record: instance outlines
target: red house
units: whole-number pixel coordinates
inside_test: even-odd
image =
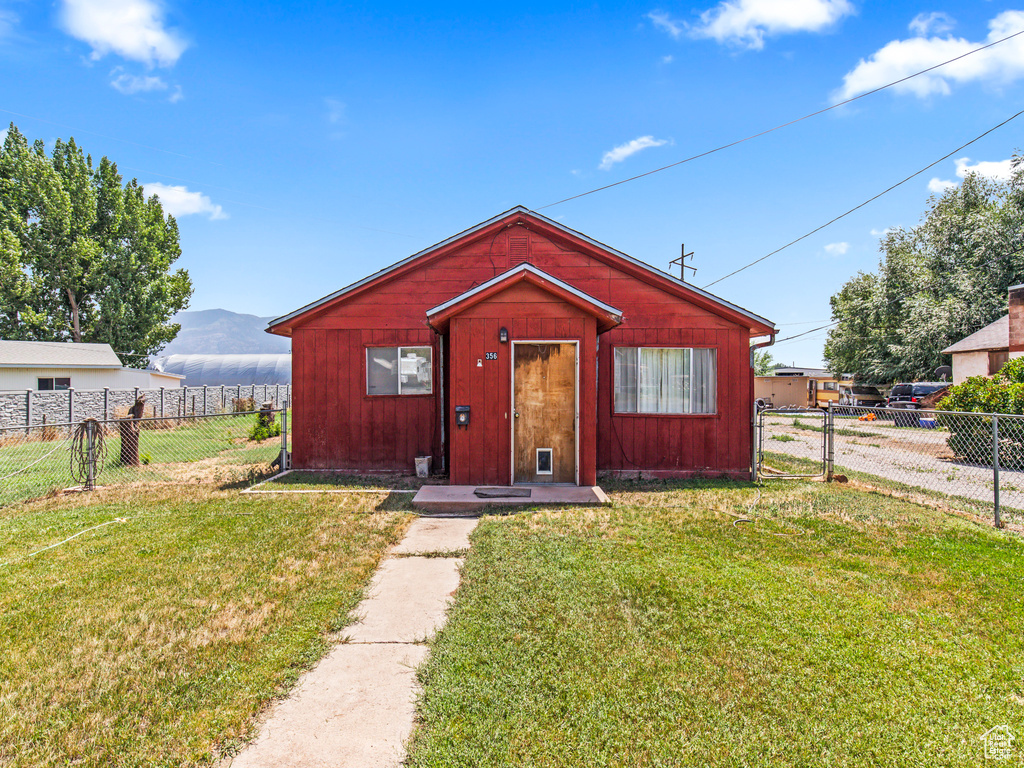
[[[415,457],[432,455],[434,469],[447,469],[453,485],[560,483],[595,486],[598,473],[639,472],[656,476],[749,475],[752,433],[753,381],[749,350],[751,337],[775,335],[774,324],[523,207],[517,207],[270,323],[268,332],[293,337],[293,468],[413,471]]]

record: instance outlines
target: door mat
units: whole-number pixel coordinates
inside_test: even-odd
[[[527,498],[531,497],[532,489],[526,488],[494,487],[479,487],[474,490],[474,494],[478,497],[483,498]]]

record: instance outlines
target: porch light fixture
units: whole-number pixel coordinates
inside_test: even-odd
[[[507,328],[502,327],[499,332],[499,341],[502,343],[508,343],[509,336]]]

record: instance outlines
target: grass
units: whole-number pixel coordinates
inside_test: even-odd
[[[358,490],[415,490],[425,485],[446,484],[447,477],[436,476],[421,478],[411,475],[395,473],[359,474],[332,471],[314,472],[297,470],[272,479],[260,486],[259,490]]]
[[[409,520],[408,498],[380,497],[351,498],[246,496],[201,485],[98,491],[90,495],[66,496],[0,510],[0,741],[0,766],[202,766],[233,752],[252,729],[255,715],[327,651],[332,633],[344,627],[384,549],[400,539]],[[124,519],[81,535],[53,549],[31,554],[94,526]]]
[[[993,513],[992,501],[944,493],[892,480],[879,475],[854,471],[836,464],[834,474],[843,476],[865,488],[887,492],[939,509],[965,512],[984,520],[991,520]],[[822,474],[822,462],[768,451],[764,453],[764,464],[783,474],[815,476]],[[1024,524],[1024,510],[1015,509],[1004,504],[1000,507],[1004,519]]]
[[[410,766],[659,766],[982,765],[981,733],[1002,723],[1018,734],[1024,725],[1024,659],[1018,651],[1024,624],[1024,541],[1012,535],[886,496],[820,483],[774,482],[758,490],[746,484],[706,481],[689,485],[621,482],[608,488],[616,504],[610,509],[562,510],[484,520],[475,532],[455,604],[421,674],[424,686]]]
[[[248,441],[247,435],[257,421],[254,415],[239,416],[226,415],[213,418],[188,419],[169,429],[144,429],[140,430],[139,451],[143,466],[133,467],[120,465],[120,437],[114,432],[105,437],[106,461],[97,478],[97,483],[106,485],[136,482],[175,481],[186,479],[216,480],[226,482],[246,478],[252,466],[269,464],[280,452],[280,437],[258,442]],[[62,437],[53,441],[32,440],[20,442],[24,434],[5,430],[0,435],[4,441],[0,446],[0,506],[20,503],[78,483],[70,471],[70,443]],[[33,437],[38,438],[42,430],[34,429]]]
[[[777,434],[779,435],[774,435],[769,439],[772,439],[781,442],[792,442],[797,439],[790,435],[784,434]]]

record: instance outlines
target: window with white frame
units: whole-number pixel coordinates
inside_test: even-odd
[[[614,351],[614,410],[618,413],[667,414],[712,414],[716,412],[717,378],[717,350],[704,348],[616,347]]]
[[[432,349],[428,346],[409,346],[405,347],[371,347],[366,349],[366,357],[367,395],[419,395],[432,393]]]
[[[41,391],[64,390],[70,389],[72,380],[68,377],[56,377],[52,378],[37,378],[37,390]]]

